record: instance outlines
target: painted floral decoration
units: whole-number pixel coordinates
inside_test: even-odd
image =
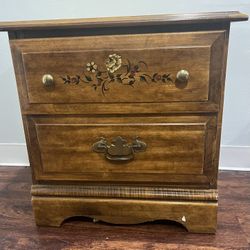
[[[98,68],[96,63],[95,65],[95,62],[92,61],[92,62],[86,64],[86,67],[87,71],[94,73],[97,69]]]
[[[109,56],[105,63],[107,70],[111,73],[113,73],[119,69],[122,65],[122,61],[121,56],[116,54],[111,54],[113,55],[109,55]]]
[[[118,83],[123,85],[127,85],[133,87],[136,82],[151,84],[155,83],[168,84],[174,84],[173,80],[170,73],[157,73],[159,72],[152,73],[148,73],[148,66],[144,61],[140,61],[136,63],[131,63],[129,59],[126,59],[124,63],[121,56],[117,54],[110,54],[103,65],[107,68],[105,70],[101,70],[102,67],[100,67],[93,61],[86,63],[86,70],[84,69],[82,74],[77,74],[72,76],[68,75],[59,77],[63,80],[64,84],[73,84],[77,85],[81,83],[87,84],[91,86],[96,90],[100,88],[104,96],[105,92],[109,90],[112,83]]]

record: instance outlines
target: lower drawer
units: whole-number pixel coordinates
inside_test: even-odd
[[[213,161],[215,152],[216,130],[216,116],[174,116],[152,117],[79,117],[43,117],[29,116],[27,120],[29,135],[30,158],[35,180],[40,181],[62,180],[67,181],[110,182],[136,183],[181,184],[193,185],[197,184],[209,186],[216,176],[217,168]]]

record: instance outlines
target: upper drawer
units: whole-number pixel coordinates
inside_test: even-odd
[[[13,51],[20,54],[23,74],[23,85],[25,89],[28,103],[40,103],[57,104],[66,103],[70,104],[77,103],[129,103],[202,102],[213,101],[213,85],[220,85],[220,79],[215,79],[220,73],[223,57],[224,34],[223,30],[210,32],[196,32],[174,33],[127,35],[82,37],[66,38],[13,40],[12,45]]]

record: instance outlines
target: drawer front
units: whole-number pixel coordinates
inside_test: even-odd
[[[12,41],[12,49],[19,53],[22,66],[24,87],[27,92],[27,103],[59,104],[66,103],[70,104],[77,103],[129,103],[172,102],[204,102],[213,101],[214,84],[220,84],[220,69],[223,58],[224,32],[220,31],[209,32],[197,32],[175,33],[128,35],[85,37],[40,39],[29,39]]]
[[[36,180],[49,180],[115,182],[150,182],[170,184],[196,184],[209,185],[216,172],[213,162],[215,142],[216,118],[208,116],[167,116],[165,117],[107,118],[60,117],[56,118],[29,118],[28,122],[31,160]]]

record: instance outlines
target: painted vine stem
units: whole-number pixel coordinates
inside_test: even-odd
[[[147,71],[148,67],[144,61],[140,61],[135,64],[132,64],[129,59],[126,59],[126,63],[122,63],[121,55],[113,54],[108,57],[105,63],[106,67],[106,70],[101,70],[95,62],[90,62],[86,64],[86,68],[81,74],[77,74],[72,76],[68,75],[59,77],[63,80],[64,84],[73,84],[77,85],[81,83],[88,84],[96,90],[101,89],[103,96],[110,88],[110,84],[117,83],[134,87],[134,84],[138,82],[143,82],[149,84],[153,83],[172,84],[174,83],[170,73],[166,73],[160,74],[156,72],[151,74],[141,73]]]

